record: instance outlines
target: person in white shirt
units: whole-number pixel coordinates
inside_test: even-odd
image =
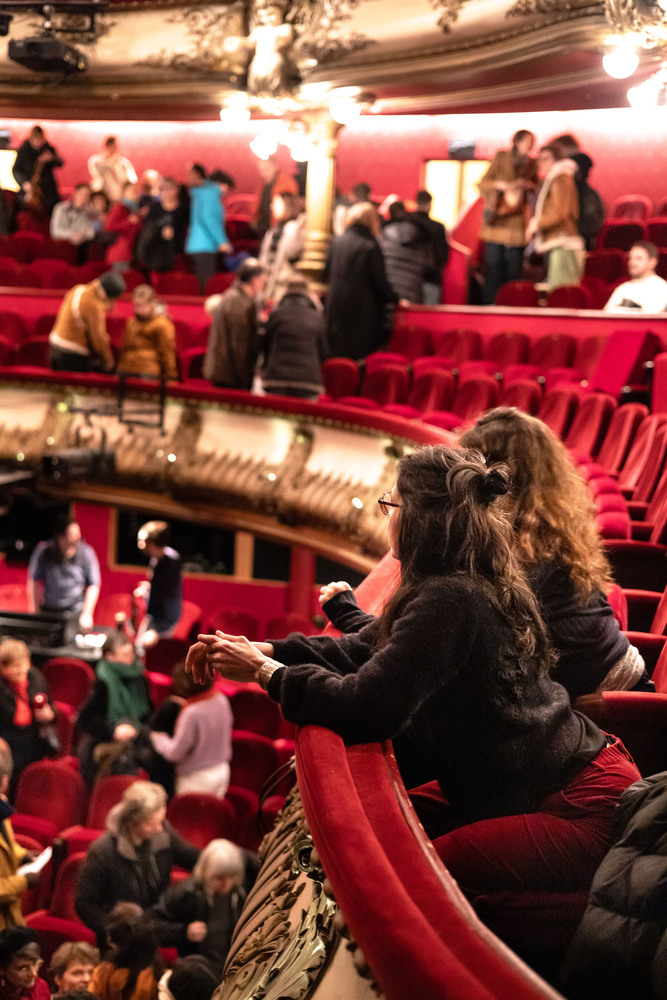
[[[667,310],[667,281],[654,273],[658,260],[658,250],[654,243],[646,241],[637,241],[631,248],[628,254],[628,270],[630,280],[621,284],[615,289],[604,307],[606,311],[622,312],[639,311],[650,313],[658,313]]]
[[[110,136],[105,140],[102,152],[89,157],[88,166],[91,178],[91,187],[93,192],[103,191],[111,202],[120,201],[123,195],[123,190],[126,183],[137,183],[137,174],[131,162],[119,152],[118,141],[116,137]]]

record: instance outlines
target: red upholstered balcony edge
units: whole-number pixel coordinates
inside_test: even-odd
[[[500,1000],[555,1000],[559,995],[529,969],[482,925],[441,863],[417,822],[397,773],[390,744],[370,744],[346,748],[340,738],[328,730],[309,725],[298,731],[296,745],[297,776],[303,804],[316,848],[350,930],[388,1000],[463,1000],[493,998]]]

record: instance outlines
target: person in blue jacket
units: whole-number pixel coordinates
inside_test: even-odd
[[[223,191],[231,186],[231,178],[219,171],[215,171],[207,178],[205,169],[201,164],[195,163],[188,170],[188,183],[190,195],[190,223],[184,251],[190,256],[199,283],[200,293],[204,294],[207,280],[218,271],[218,253],[231,253],[232,247],[225,229],[225,215],[222,199]]]

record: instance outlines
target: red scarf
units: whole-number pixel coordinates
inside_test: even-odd
[[[16,705],[13,722],[15,726],[24,727],[29,726],[32,721],[32,713],[29,702],[28,693],[28,680],[26,676],[21,682],[9,682],[9,685],[15,695]]]

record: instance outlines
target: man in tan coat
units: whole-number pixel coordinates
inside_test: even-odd
[[[526,195],[537,187],[536,162],[529,155],[535,144],[535,136],[527,130],[519,130],[513,137],[511,149],[498,151],[479,185],[481,193],[485,200],[482,228],[480,234],[484,247],[485,304],[493,304],[498,290],[506,282],[521,279],[523,274],[523,253],[526,243]]]
[[[174,324],[166,313],[165,305],[157,299],[153,287],[143,284],[134,289],[133,296],[134,316],[127,320],[118,366],[119,373],[158,377],[173,380],[178,379]]]
[[[21,897],[26,890],[39,882],[40,875],[33,873],[22,875],[18,874],[18,867],[30,856],[28,851],[16,843],[10,819],[12,808],[7,799],[7,792],[13,768],[13,762],[10,747],[4,739],[0,739],[0,930],[16,925],[24,925],[24,921],[21,908]]]
[[[204,377],[215,385],[227,388],[251,390],[255,366],[258,356],[257,311],[257,299],[263,290],[266,278],[264,269],[255,258],[247,258],[239,266],[234,284],[221,296],[213,312],[212,321],[203,369]]]
[[[74,372],[109,371],[114,368],[114,359],[106,326],[106,313],[110,311],[126,287],[120,272],[108,271],[99,278],[87,284],[78,285],[68,291],[61,305],[52,331],[49,338],[50,348],[50,365],[53,370]]]

